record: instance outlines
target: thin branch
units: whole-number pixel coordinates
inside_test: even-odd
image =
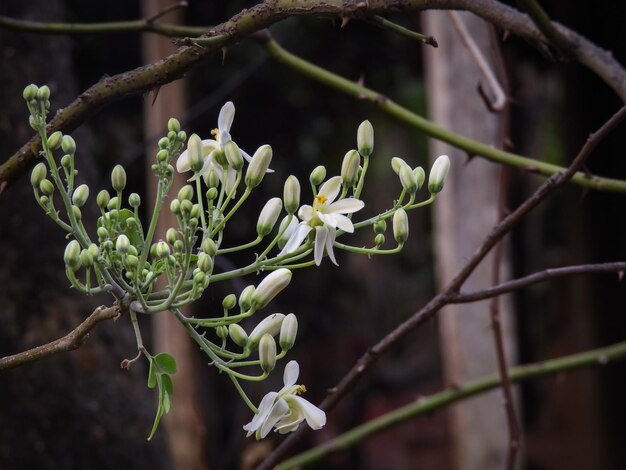
[[[59,353],[77,349],[84,343],[92,329],[99,323],[105,320],[114,319],[120,316],[122,312],[117,301],[112,307],[99,306],[92,314],[73,330],[63,337],[49,343],[28,350],[17,354],[0,358],[0,371],[9,369],[24,365]]]
[[[380,27],[418,41],[430,46],[437,48],[438,46],[436,39],[432,36],[425,35],[411,30],[388,20],[378,15],[375,15],[370,18],[369,22]]]
[[[50,127],[51,131],[71,132],[102,106],[129,95],[144,93],[181,77],[189,70],[215,52],[253,33],[289,17],[302,16],[328,16],[360,19],[392,12],[425,10],[426,6],[424,0],[372,0],[347,3],[343,0],[312,0],[308,2],[297,0],[267,0],[239,13],[223,23],[206,32],[207,36],[215,39],[206,47],[188,46],[179,48],[176,52],[161,61],[104,79],[87,90],[65,109],[58,112]],[[543,36],[531,20],[525,15],[494,0],[429,0],[427,7],[436,9],[468,10],[506,31],[541,45]],[[626,102],[626,71],[611,53],[600,48],[582,36],[554,22],[556,29],[572,43],[572,57],[591,70],[618,94],[622,100]],[[39,139],[33,138],[0,166],[0,193],[27,171],[34,164],[39,148]],[[592,179],[587,184],[593,186],[593,182],[605,189],[615,184],[614,190],[623,190],[623,185],[616,181]],[[480,145],[472,155],[482,154],[488,147]],[[517,160],[520,165],[519,157],[513,154],[504,154],[505,158]],[[559,167],[548,169],[543,164],[544,172],[559,171]],[[472,140],[460,139],[467,146],[472,147]],[[45,27],[36,32],[51,32]],[[403,120],[411,120],[411,116],[405,116]],[[575,182],[582,181],[577,174]]]
[[[547,14],[536,0],[518,0],[517,2],[528,14],[538,28],[543,34],[548,42],[558,53],[563,58],[569,58],[571,55],[571,44],[567,39],[556,27],[552,22]]]
[[[531,274],[524,277],[504,282],[496,286],[487,289],[466,293],[458,293],[453,295],[448,298],[449,303],[468,303],[490,298],[518,290],[527,286],[566,276],[595,273],[619,273],[621,278],[622,274],[626,271],[626,262],[613,262],[609,263],[588,264],[549,269]]]
[[[591,134],[565,173],[555,173],[546,181],[521,205],[493,228],[467,262],[442,292],[438,294],[423,307],[389,333],[367,351],[329,393],[320,406],[324,410],[329,411],[346,395],[381,356],[401,339],[420,325],[430,320],[456,294],[467,279],[484,258],[503,237],[528,213],[538,205],[551,193],[565,184],[573,177],[599,143],[613,129],[626,117],[626,105],[616,113],[595,133]],[[306,428],[302,427],[279,445],[269,457],[259,466],[257,470],[268,470],[278,463],[287,453],[306,433]]]
[[[427,397],[419,398],[416,402],[406,405],[360,425],[316,447],[295,456],[276,466],[274,470],[285,470],[304,467],[324,459],[337,452],[347,449],[368,437],[416,417],[430,414],[451,404],[488,391],[498,387],[500,383],[499,376],[495,374],[452,389],[445,390]],[[568,371],[590,366],[602,366],[614,361],[620,361],[626,359],[626,341],[606,347],[545,361],[510,368],[508,374],[513,382],[517,383],[537,378],[555,375]]]

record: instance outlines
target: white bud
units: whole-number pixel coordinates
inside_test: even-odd
[[[393,220],[393,231],[395,240],[398,244],[402,244],[408,239],[409,229],[409,225],[407,213],[404,209],[400,208],[394,213]]]
[[[291,270],[285,268],[281,268],[274,271],[264,278],[256,288],[251,300],[251,306],[256,310],[262,309],[264,307],[289,284],[292,276]]]
[[[247,346],[248,340],[248,336],[245,331],[240,325],[234,323],[230,324],[228,328],[230,337],[238,346],[243,347]]]
[[[265,373],[271,372],[274,368],[276,364],[276,343],[272,335],[265,333],[261,339],[259,345],[259,355],[260,365],[262,369]]]
[[[284,186],[283,196],[284,202],[284,207],[288,214],[294,214],[298,209],[300,201],[300,195],[301,189],[300,184],[298,180],[294,175],[290,175],[286,180]]]
[[[72,201],[74,205],[78,207],[82,207],[86,202],[88,198],[89,194],[89,188],[85,183],[76,188],[72,196]]]
[[[439,192],[443,189],[444,183],[449,170],[450,165],[450,161],[448,155],[440,155],[435,161],[431,169],[429,177],[428,187],[430,194],[435,194]]]
[[[360,161],[360,157],[359,153],[355,150],[349,150],[345,155],[342,164],[341,170],[342,184],[346,187],[352,187],[356,183],[359,169]]]
[[[255,350],[264,334],[269,334],[270,336],[274,336],[279,333],[285,316],[284,314],[276,313],[267,317],[258,324],[249,335],[248,344],[251,350]]]
[[[408,165],[402,165],[400,169],[399,174],[400,180],[403,187],[409,194],[413,194],[417,191],[418,187],[417,179],[411,169]]]
[[[252,188],[256,187],[262,180],[270,165],[272,157],[272,148],[268,145],[264,145],[258,148],[253,156],[248,167],[245,178],[245,183],[247,187]]]
[[[244,164],[244,160],[241,151],[235,142],[231,140],[226,143],[224,148],[224,152],[229,166],[237,171],[241,170]]]
[[[112,186],[115,191],[120,192],[124,189],[126,185],[127,179],[126,173],[124,169],[121,165],[116,165],[112,171],[111,178]]]
[[[187,145],[187,149],[190,167],[193,172],[197,172],[201,170],[203,166],[204,161],[203,156],[202,146],[202,142],[200,138],[197,134],[192,134],[189,138]]]
[[[372,124],[368,120],[364,120],[359,126],[357,133],[357,146],[359,153],[365,157],[369,157],[373,151],[374,143],[374,132]]]
[[[408,166],[408,165],[403,159],[398,157],[394,157],[391,161],[391,165],[394,172],[399,175],[400,169],[404,166]]]
[[[282,209],[282,202],[280,198],[274,197],[267,202],[261,212],[257,224],[257,232],[260,237],[264,237],[271,232],[279,216]]]
[[[292,312],[285,317],[281,326],[279,339],[279,343],[282,349],[286,351],[291,349],[294,345],[297,333],[298,327],[298,322],[296,317]]]
[[[116,241],[116,249],[119,253],[123,253],[124,254],[128,252],[130,245],[130,241],[126,235],[124,234],[120,234],[122,235],[119,235]]]
[[[80,267],[80,260],[81,248],[79,242],[75,240],[71,240],[66,247],[64,254],[64,261],[66,265],[75,271]]]

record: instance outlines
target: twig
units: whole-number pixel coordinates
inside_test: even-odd
[[[80,347],[87,338],[90,331],[99,323],[105,320],[114,319],[120,316],[122,312],[117,301],[112,307],[99,306],[92,314],[73,330],[63,337],[49,343],[28,350],[17,354],[0,358],[0,371],[9,369],[33,362],[58,353],[74,350]]]
[[[319,407],[328,411],[336,405],[385,352],[401,339],[420,325],[431,319],[458,291],[474,270],[499,241],[528,213],[544,200],[549,194],[565,184],[583,164],[593,150],[604,137],[622,121],[626,115],[626,105],[616,113],[595,133],[591,134],[565,173],[554,174],[546,181],[521,205],[493,228],[467,262],[442,292],[438,294],[423,307],[389,333],[367,351],[329,393]],[[306,433],[306,429],[302,427],[279,445],[269,457],[259,466],[257,470],[270,470],[302,437]]]
[[[396,409],[368,422],[364,423],[337,437],[285,461],[275,467],[275,470],[284,470],[303,467],[326,458],[332,454],[346,449],[368,437],[413,418],[424,415],[443,408],[451,404],[496,388],[500,385],[499,375],[495,374],[478,380],[419,399],[415,402]],[[508,374],[513,382],[517,383],[536,378],[553,375],[580,368],[597,365],[602,366],[609,362],[626,359],[626,341],[606,347],[545,361],[514,367],[508,370]]]
[[[368,21],[376,25],[402,35],[419,41],[427,45],[437,48],[438,44],[435,38],[432,36],[425,35],[411,30],[388,20],[378,15],[373,15]]]
[[[570,51],[571,47],[569,42],[559,31],[552,22],[547,14],[536,0],[517,0],[517,3],[525,10],[536,25],[543,34],[549,43],[558,53],[563,58],[569,58],[571,55]]]

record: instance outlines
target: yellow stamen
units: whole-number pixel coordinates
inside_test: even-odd
[[[326,203],[328,199],[326,195],[322,194],[318,194],[315,198],[318,203],[320,204],[324,204]]]
[[[211,135],[215,136],[213,137],[217,136],[218,132],[219,132],[218,128],[215,128],[210,131]]]
[[[295,390],[296,395],[301,395],[301,394],[306,392],[307,390],[305,385],[298,385],[296,391]]]

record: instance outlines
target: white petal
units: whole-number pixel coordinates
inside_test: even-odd
[[[235,184],[237,177],[237,171],[231,168],[229,168],[226,172],[226,182],[224,183],[225,187],[225,191],[226,191],[228,195],[232,189],[235,185]]]
[[[221,134],[223,132],[229,133],[234,117],[235,113],[235,109],[234,104],[230,101],[229,101],[223,105],[220,111],[218,118],[218,128]]]
[[[326,240],[328,235],[328,229],[326,225],[322,226],[316,226],[316,233],[314,251],[314,258],[316,265],[320,266],[323,256],[324,252],[324,248],[326,244]]]
[[[246,161],[250,162],[252,158],[249,154],[242,149],[240,149],[240,151],[243,157]]]
[[[283,417],[280,421],[276,423],[275,430],[281,434],[283,434],[294,431],[298,428],[300,423],[305,419],[299,408],[295,407],[290,407],[289,413]]]
[[[354,233],[354,227],[352,221],[347,217],[341,214],[329,214],[333,219],[335,223],[334,225],[345,232],[350,233]]]
[[[281,256],[290,253],[294,251],[301,246],[303,242],[309,233],[313,229],[305,223],[300,223],[295,231],[289,239],[287,243],[279,254],[278,256]]]
[[[285,388],[289,388],[295,384],[298,378],[299,374],[299,365],[296,360],[292,360],[285,366],[283,379]]]
[[[266,420],[270,413],[274,404],[275,399],[279,394],[276,392],[270,392],[264,396],[258,408],[258,413],[255,414],[251,422],[242,427],[244,430],[248,431],[246,438],[250,436],[262,425],[262,423]]]
[[[214,158],[215,150],[214,150],[210,152],[210,153],[205,159],[202,167],[199,173],[202,175],[206,175],[209,171],[211,169],[215,169],[216,172],[220,173],[216,167],[214,160]]]
[[[307,221],[311,220],[314,214],[313,209],[310,205],[302,205],[298,211],[298,215],[301,220]]]
[[[364,202],[358,199],[354,198],[347,198],[333,203],[325,209],[325,213],[334,213],[347,214],[356,212],[364,207]]]
[[[267,418],[257,432],[257,438],[265,438],[277,422],[286,415],[289,411],[289,407],[286,401],[282,398],[278,398]]]
[[[219,144],[216,140],[210,139],[206,139],[201,141],[202,145],[203,156],[205,157],[214,151],[214,150],[219,148]]]
[[[339,193],[341,186],[342,178],[339,176],[335,176],[326,181],[320,188],[318,194],[322,194],[326,196],[327,200],[327,205],[333,202]]]
[[[337,266],[339,265],[336,260],[334,255],[333,246],[336,236],[336,232],[335,228],[331,227],[327,227],[328,233],[325,243],[326,245],[326,250],[331,261]]]
[[[176,164],[176,168],[179,173],[181,173],[186,172],[190,170],[190,165],[188,152],[186,149],[185,151],[181,153],[177,160]]]
[[[294,400],[297,404],[298,407],[304,416],[308,424],[312,429],[316,430],[322,428],[326,423],[326,416],[325,412],[314,405],[305,399],[301,397],[293,395],[295,396],[289,396],[289,400]]]
[[[335,214],[326,214],[318,211],[317,214],[318,218],[326,225],[332,227],[336,227]]]

